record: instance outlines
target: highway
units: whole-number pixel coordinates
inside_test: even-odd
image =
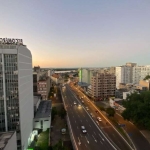
[[[92,112],[93,117],[94,118],[92,118],[94,122],[98,125],[99,129],[104,132],[106,136],[110,139],[111,142],[117,149],[124,150],[134,149],[130,147],[132,146],[129,146],[129,144],[126,144],[129,142],[125,142],[123,138],[122,140],[122,138],[116,131],[107,121],[100,113],[96,113],[96,108],[91,105],[91,103],[85,96],[82,100],[84,101],[84,107],[88,107],[89,110],[88,111],[90,115]],[[77,89],[74,87],[72,87],[72,90],[75,91],[73,92],[77,94],[74,94],[79,96],[77,97],[81,102],[80,98],[83,97],[83,94],[80,92],[77,93]],[[99,122],[98,123],[97,118],[99,115],[102,120],[103,121]]]
[[[76,145],[76,149],[79,150],[100,150],[98,149],[107,150],[114,150],[114,149],[126,150],[130,149],[123,140],[119,138],[118,141],[120,142],[111,144],[110,140],[102,133],[101,128],[97,127],[100,125],[95,122],[95,117],[93,121],[93,119],[82,104],[81,105],[84,107],[79,108],[78,105],[74,105],[74,101],[75,102],[78,104],[80,104],[80,101],[68,85],[65,86],[67,87],[63,90],[62,95],[64,97],[64,101],[69,119],[73,134]],[[113,137],[115,139],[116,139],[115,135],[112,133],[111,132],[109,125],[108,125],[107,129],[102,129],[104,130],[108,130],[110,135],[111,133]],[[85,126],[87,132],[86,134],[82,133],[81,126]]]

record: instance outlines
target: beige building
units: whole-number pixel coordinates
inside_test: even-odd
[[[91,78],[91,91],[92,97],[96,100],[103,100],[104,98],[108,98],[109,96],[113,96],[115,95],[116,83],[116,78],[114,74],[104,73],[93,73],[93,76]]]
[[[140,80],[139,83],[140,86],[143,86],[147,88],[147,90],[150,90],[150,80]]]
[[[41,94],[42,98],[42,100],[48,100],[48,96],[50,91],[50,78],[48,77],[43,77],[41,78],[40,78],[37,84],[37,88],[38,94]]]

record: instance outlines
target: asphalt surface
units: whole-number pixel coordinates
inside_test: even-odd
[[[112,132],[112,128],[108,123],[107,126],[104,122],[104,121],[98,123],[96,120],[97,114],[93,108],[88,106],[90,108],[87,111],[84,105],[86,105],[86,103],[81,106],[81,108],[78,107],[78,105],[74,105],[74,101],[75,102],[78,104],[80,104],[80,102],[77,96],[72,92],[71,88],[67,85],[66,84],[66,88],[63,91],[64,101],[66,106],[67,112],[70,122],[76,145],[77,149],[80,150],[101,150],[99,149],[106,150],[111,150],[115,149],[126,150],[130,149],[127,145],[116,133]],[[81,126],[85,126],[87,132],[86,134],[82,133]],[[112,139],[108,141],[107,134],[109,134],[109,137],[112,137]],[[107,133],[106,136],[103,134],[101,130],[103,130]],[[90,112],[89,114],[88,111],[92,112],[93,116],[93,117],[90,116]],[[101,115],[102,120],[104,120],[102,117]]]
[[[92,112],[93,118],[92,116],[93,121],[91,120],[90,124],[91,123],[94,121],[98,125],[99,129],[104,132],[106,136],[115,147],[116,149],[121,150],[128,150],[132,148],[124,141],[116,131],[103,117],[100,113],[96,113],[95,111],[97,110],[91,105],[91,102],[85,97],[80,100],[80,98],[84,95],[80,92],[77,93],[77,90],[75,88],[71,88],[74,89],[74,95],[78,95],[77,98],[77,99],[81,101],[82,100],[84,101],[84,105],[83,103],[82,106],[90,108],[89,109],[88,111],[90,115]],[[97,121],[97,117],[99,117],[103,120],[100,122]],[[71,92],[70,88],[68,86],[69,90],[67,90],[67,93]],[[92,128],[91,130],[94,130],[92,131],[96,130]]]
[[[114,116],[119,120],[120,125],[121,124],[124,124],[125,126],[124,128],[132,140],[136,148],[136,150],[150,150],[150,145],[149,143],[145,138],[140,132],[137,127],[133,124],[129,122],[124,120],[121,116],[117,115]]]
[[[132,141],[136,150],[150,150],[150,144],[146,138],[142,135],[140,131],[135,125],[128,121],[124,120],[122,116],[120,114],[119,110],[116,110],[115,119],[118,120],[119,124],[122,124],[126,126],[123,127],[126,132]],[[105,106],[103,107],[108,107],[108,103],[103,101],[101,102],[96,102],[99,103],[101,105]]]

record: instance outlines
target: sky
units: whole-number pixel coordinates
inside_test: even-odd
[[[140,65],[150,65],[150,0],[20,0],[4,0],[0,2],[0,38],[14,38],[23,39],[23,43],[28,47],[32,54],[33,60],[33,66],[48,67],[89,67],[106,67],[123,65],[127,62],[134,62]]]

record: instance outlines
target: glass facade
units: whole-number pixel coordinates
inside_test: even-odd
[[[4,63],[3,61],[4,66],[5,82],[6,104],[7,119],[8,131],[16,130],[19,131],[19,108],[18,91],[18,80],[17,55],[15,54],[4,54]],[[0,131],[5,131],[5,120],[4,113],[5,115],[4,102],[3,79],[3,71],[2,66],[1,64],[0,67]],[[0,55],[0,61],[2,65],[2,56],[2,55]]]
[[[4,100],[3,85],[3,76],[2,61],[2,56],[0,53],[0,130],[1,132],[5,131],[5,117],[4,114],[5,116],[4,107]]]

